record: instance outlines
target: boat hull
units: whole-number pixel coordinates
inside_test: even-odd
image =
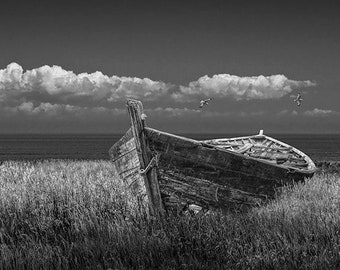
[[[145,137],[149,148],[153,156],[157,158],[156,170],[161,198],[165,209],[186,206],[192,204],[205,208],[228,209],[242,206],[254,206],[273,196],[277,188],[295,181],[300,181],[307,177],[311,177],[313,172],[301,172],[248,157],[201,142],[145,127]],[[122,180],[125,184],[131,196],[135,198],[135,204],[142,205],[147,203],[147,198],[134,138],[133,134],[130,129],[123,138],[110,149],[110,155]]]
[[[225,147],[224,140],[214,140],[210,143],[198,141],[149,128],[145,126],[145,116],[141,102],[136,100],[127,100],[127,106],[131,123],[131,127],[125,135],[110,149],[109,153],[119,175],[120,180],[125,184],[125,194],[130,204],[133,204],[134,209],[148,208],[151,215],[161,215],[168,209],[194,205],[203,208],[226,209],[257,205],[267,199],[273,197],[277,188],[295,181],[300,181],[307,177],[312,176],[315,170],[315,164],[305,155],[299,151],[294,151],[309,164],[307,168],[301,169],[297,167],[284,166],[271,161],[253,157],[247,152],[250,148],[244,154],[219,147],[222,141]],[[272,141],[280,145],[288,147],[278,141]],[[251,148],[259,145],[252,143]],[[260,145],[262,149],[265,145]]]

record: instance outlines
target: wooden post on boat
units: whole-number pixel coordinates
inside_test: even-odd
[[[136,147],[137,152],[140,164],[142,177],[144,178],[144,182],[148,198],[150,213],[152,215],[162,215],[164,212],[164,208],[161,197],[160,192],[156,169],[154,165],[156,157],[153,157],[147,142],[144,131],[144,118],[143,107],[142,102],[137,100],[129,99],[127,102],[128,113],[129,113],[131,123],[131,127],[135,141]]]

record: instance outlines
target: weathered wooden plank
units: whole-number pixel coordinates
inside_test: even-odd
[[[139,161],[136,149],[128,154],[123,156],[115,161],[116,168],[118,173],[122,173],[122,172],[134,167],[140,167]]]
[[[167,173],[162,173],[160,177],[160,186],[162,193],[176,198],[183,203],[199,205],[204,208],[214,208],[227,209],[234,205],[245,205],[252,206],[257,205],[267,198],[257,194],[253,194],[229,187],[224,186],[213,183],[204,179],[192,177],[178,173]]]
[[[130,128],[121,139],[112,146],[109,151],[109,154],[113,162],[118,158],[119,158],[125,154],[126,153],[136,148],[132,130]]]
[[[188,159],[184,159],[178,156],[174,156],[167,154],[163,154],[160,156],[159,167],[159,171],[160,175],[174,172],[175,173],[181,173],[189,177],[194,177],[200,179],[204,179],[216,184],[221,185],[228,187],[232,187],[252,193],[261,194],[272,195],[274,194],[275,182],[264,179],[258,178],[251,175],[241,174],[243,173],[228,170],[228,168],[213,166],[206,164],[200,164]]]
[[[142,119],[143,111],[143,107],[140,101],[130,99],[127,101],[127,105],[131,123],[131,127],[136,146],[137,154],[139,158],[141,169],[146,169],[148,165],[152,159],[152,155],[145,136],[144,131],[144,120]],[[162,214],[164,210],[158,183],[156,168],[153,167],[143,175],[144,183],[146,191],[148,198],[151,214],[155,215]]]
[[[134,140],[133,134],[130,128],[125,135],[117,142],[113,145],[109,151],[109,154],[119,176],[121,181],[124,183],[125,189],[124,194],[128,204],[133,209],[137,210],[148,206],[148,202],[145,188],[144,181],[140,174],[140,165]]]

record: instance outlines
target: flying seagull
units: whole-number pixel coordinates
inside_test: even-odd
[[[303,99],[301,98],[301,94],[299,93],[294,100],[295,103],[296,101],[298,107],[299,106],[300,106],[302,102]]]
[[[213,98],[207,98],[209,99],[201,100],[200,103],[199,108],[203,108],[203,106],[208,105],[209,101],[213,100],[211,99]]]

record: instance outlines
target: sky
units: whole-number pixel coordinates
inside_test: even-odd
[[[340,133],[340,15],[340,5],[335,1],[198,1],[61,1],[13,1],[3,1],[0,12],[0,133],[123,133],[129,128],[129,121],[125,105],[127,97],[143,101],[148,126],[173,133],[243,133],[256,134],[261,128],[267,133]],[[202,109],[198,109],[199,101],[206,98],[212,98],[211,102]],[[302,105],[298,106],[293,100],[299,92],[303,97]]]

